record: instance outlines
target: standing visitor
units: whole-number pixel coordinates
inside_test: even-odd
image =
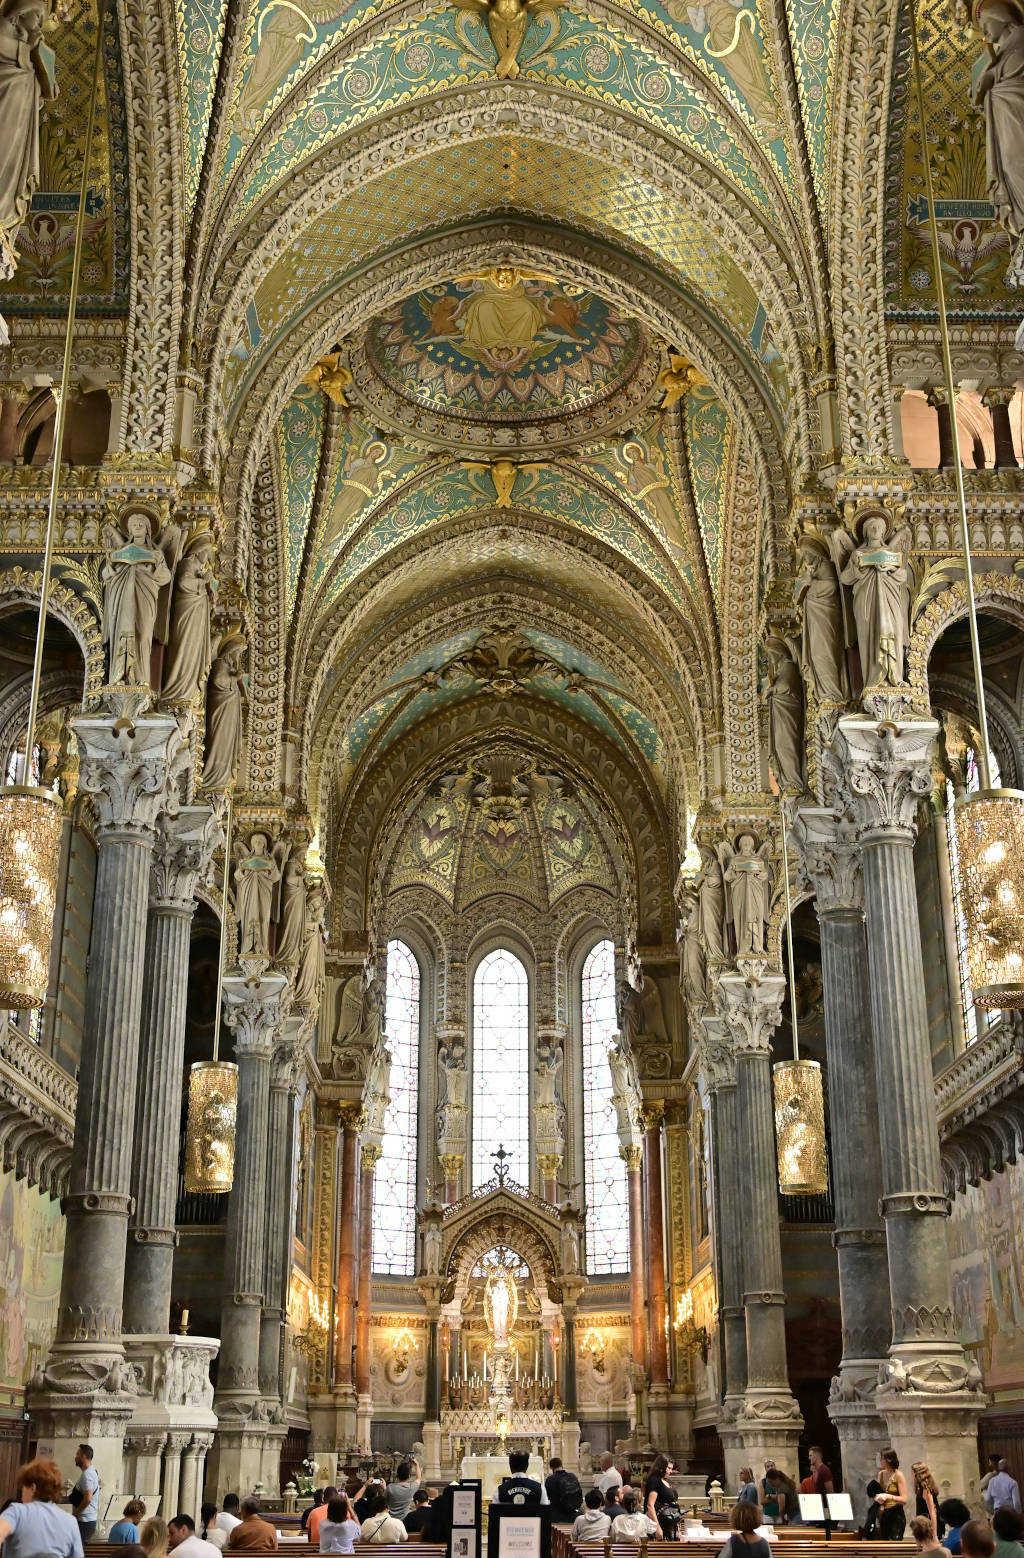
[[[94,1538],[99,1514],[100,1479],[93,1463],[93,1448],[84,1443],[79,1445],[75,1455],[75,1465],[79,1468],[80,1474],[72,1492],[72,1503],[83,1544]]]
[[[883,1450],[880,1455],[880,1472],[883,1490],[876,1496],[880,1508],[878,1537],[887,1541],[902,1541],[906,1527],[908,1491],[905,1475],[899,1467],[899,1460],[896,1451],[890,1447]]]
[[[606,1451],[600,1458],[599,1463],[600,1473],[597,1478],[595,1485],[605,1497],[611,1488],[621,1488],[623,1484],[623,1477],[615,1465],[613,1456]]]
[[[739,1474],[740,1486],[736,1502],[747,1502],[758,1505],[758,1492],[752,1467],[742,1467]]]
[[[420,1471],[418,1461],[414,1457],[399,1463],[396,1472],[396,1478],[387,1486],[388,1508],[390,1514],[397,1519],[403,1521],[411,1508],[413,1497],[419,1487]]]
[[[82,1540],[80,1528],[72,1516],[55,1502],[62,1489],[62,1477],[55,1463],[48,1459],[37,1458],[21,1466],[14,1479],[19,1498],[6,1506],[0,1516],[0,1539],[4,1544],[5,1558],[31,1558],[35,1555],[43,1555],[47,1558],[82,1558]]]
[[[811,1492],[823,1497],[834,1491],[834,1480],[830,1469],[824,1460],[821,1446],[810,1446],[809,1453]]]
[[[1015,1479],[1009,1474],[1006,1461],[1001,1458],[996,1472],[989,1482],[984,1496],[986,1505],[991,1513],[1003,1507],[1009,1507],[1019,1513],[1021,1512],[1021,1500],[1019,1486]]]
[[[677,1494],[667,1479],[674,1468],[672,1463],[665,1455],[659,1455],[653,1463],[644,1485],[644,1509],[648,1518],[656,1521],[663,1536],[670,1538],[675,1536],[679,1515]]]
[[[583,1503],[582,1489],[578,1477],[564,1468],[562,1460],[558,1457],[552,1457],[550,1461],[550,1474],[545,1481],[545,1487],[552,1513],[552,1521],[570,1523],[574,1521]]]
[[[937,1510],[939,1490],[927,1463],[918,1462],[912,1464],[912,1474],[914,1481],[915,1503],[915,1515],[929,1519],[938,1537],[942,1534]]]

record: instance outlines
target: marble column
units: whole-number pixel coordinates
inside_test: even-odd
[[[841,1443],[844,1488],[852,1497],[858,1522],[864,1521],[868,1503],[864,1487],[875,1473],[878,1450],[888,1431],[876,1403],[877,1380],[891,1340],[891,1311],[885,1234],[880,1212],[882,1177],[874,1051],[867,973],[867,953],[862,880],[855,827],[847,817],[827,808],[803,807],[793,827],[813,889],[820,933],[829,1096],[835,1101],[830,1122],[837,1258],[844,1347],[839,1372],[832,1382],[828,1409]]]
[[[159,814],[176,806],[176,788],[188,751],[175,720],[141,714],[142,696],[120,700],[118,708],[72,721],[80,746],[79,792],[91,797],[96,813],[97,862],[74,1139],[68,1195],[64,1198],[66,1233],[56,1336],[44,1371],[35,1376],[29,1401],[40,1453],[53,1457],[66,1475],[72,1475],[75,1447],[83,1438],[92,1443],[108,1485],[119,1486],[125,1429],[131,1412],[131,1397],[123,1391],[122,1307],[131,1181],[132,1150],[150,865]]]
[[[268,1221],[264,1255],[263,1307],[261,1316],[259,1378],[261,1394],[284,1408],[283,1354],[294,1231],[294,1172],[297,1088],[302,1066],[302,1044],[306,1031],[301,1016],[290,1016],[283,1021],[281,1038],[271,1057],[268,1109],[267,1184]]]
[[[193,1435],[181,1457],[181,1478],[179,1498],[179,1510],[191,1516],[194,1521],[199,1525],[199,1499],[201,1488],[199,1473],[203,1451],[199,1438]]]
[[[646,1203],[645,1212],[648,1258],[648,1337],[650,1434],[653,1441],[660,1444],[667,1442],[669,1393],[663,1173],[662,1168],[662,1126],[664,1107],[660,1102],[643,1110]]]
[[[983,403],[990,411],[993,429],[994,447],[994,466],[998,469],[1008,468],[1017,469],[1017,460],[1013,445],[1009,406],[1014,394],[1014,387],[1000,387],[992,386],[982,394]]]
[[[728,1486],[735,1486],[745,1454],[737,1422],[746,1389],[746,1321],[743,1299],[742,1246],[737,1231],[746,1224],[738,1209],[745,1206],[745,1189],[741,1182],[740,1144],[738,1139],[736,1062],[727,1025],[720,1016],[705,1014],[701,1019],[702,1037],[699,1042],[700,1065],[711,1101],[711,1141],[713,1244],[719,1262],[717,1275],[720,1325],[722,1334],[723,1398],[718,1428],[724,1451]]]
[[[562,1398],[566,1416],[570,1419],[576,1419],[578,1406],[575,1318],[573,1313],[565,1313],[564,1318],[563,1351],[562,1365],[563,1373]]]
[[[356,1236],[357,1232],[357,1160],[362,1108],[355,1104],[344,1104],[339,1111],[341,1134],[341,1177],[339,1210],[337,1297],[334,1380],[335,1390],[354,1402],[353,1359]]]
[[[788,1383],[778,1199],[778,1188],[771,1077],[771,1035],[779,1019],[786,982],[781,975],[766,972],[752,960],[742,973],[721,975],[719,987],[723,1016],[728,1027],[737,1067],[736,1127],[744,1200],[743,1299],[745,1312],[747,1377],[742,1406],[736,1419],[748,1462],[755,1465],[770,1456],[798,1481],[797,1446],[803,1422]]]
[[[382,1150],[377,1143],[364,1143],[360,1150],[360,1175],[357,1288],[355,1346],[355,1385],[357,1397],[357,1439],[361,1449],[368,1453],[370,1448],[370,1426],[372,1419],[372,1406],[370,1370],[370,1331],[372,1272],[373,1212],[375,1170]]]
[[[225,1296],[222,1309],[220,1366],[214,1407],[220,1422],[211,1459],[210,1493],[218,1502],[226,1490],[246,1494],[261,1477],[261,1452],[269,1413],[260,1395],[259,1364],[267,1211],[267,1152],[271,1060],[282,1022],[282,999],[288,983],[282,974],[268,973],[252,980],[235,974],[223,980],[224,1020],[233,1033],[235,1058],[239,1068],[234,1177],[229,1199],[226,1238]]]
[[[180,1501],[181,1493],[182,1456],[191,1439],[191,1435],[187,1433],[170,1433],[167,1438],[164,1450],[161,1491],[162,1495],[161,1507],[164,1520],[172,1519],[176,1513],[183,1512]]]
[[[639,1371],[645,1370],[646,1355],[644,1274],[643,1203],[642,1171],[643,1149],[639,1142],[620,1147],[620,1155],[625,1163],[627,1179],[629,1231],[630,1271],[629,1281],[631,1340],[633,1362]]]
[[[863,874],[871,1006],[882,1161],[883,1201],[892,1310],[892,1330],[887,1379],[879,1388],[878,1403],[902,1461],[927,1460],[940,1487],[949,1484],[969,1502],[977,1496],[978,1468],[975,1438],[978,1417],[984,1403],[977,1366],[968,1361],[958,1337],[952,1303],[946,1220],[950,1209],[942,1182],[913,853],[917,804],[932,787],[931,755],[938,725],[929,719],[896,723],[845,715],[836,727],[835,748],[858,834]]]
[[[142,1084],[137,1092],[132,1173],[133,1210],[130,1219],[126,1261],[124,1330],[131,1333],[162,1334],[168,1331],[174,1247],[176,1243],[175,1218],[191,925],[197,884],[205,877],[220,830],[210,806],[183,807],[176,817],[162,817],[158,825],[151,870],[138,1072]]]

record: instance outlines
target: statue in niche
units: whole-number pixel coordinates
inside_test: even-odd
[[[466,1063],[466,1048],[461,1039],[452,1038],[438,1048],[438,1066],[442,1084],[441,1110],[444,1114],[444,1125],[440,1127],[442,1131],[446,1128],[450,1130],[454,1122],[452,1115],[466,1112],[468,1092],[468,1069]]]
[[[561,1235],[560,1239],[562,1272],[565,1275],[575,1275],[579,1270],[579,1249],[577,1229],[575,1223],[569,1219],[564,1219],[561,1225]]]
[[[240,839],[235,842],[235,911],[239,926],[239,955],[268,958],[271,917],[275,889],[281,876],[283,844],[271,849],[268,835],[256,830],[247,843]]]
[[[909,629],[911,571],[907,560],[910,544],[909,527],[900,527],[886,540],[888,525],[884,516],[875,513],[864,520],[859,545],[844,530],[832,533],[841,583],[851,586],[863,683],[865,690],[880,685],[897,685],[903,681]]]
[[[726,957],[725,942],[725,889],[720,862],[715,852],[709,846],[700,846],[702,865],[701,871],[694,884],[699,906],[698,915],[699,931],[708,959],[723,961]]]
[[[9,280],[16,268],[14,249],[18,231],[28,217],[32,196],[38,187],[40,175],[39,119],[42,100],[53,100],[58,92],[42,50],[43,32],[52,10],[49,0],[0,0],[0,122],[4,127],[3,145],[0,149],[0,280]]]
[[[188,704],[199,701],[210,666],[212,651],[210,616],[216,589],[213,573],[212,540],[205,531],[187,546],[175,578],[172,602],[169,644],[162,696],[168,702]]]
[[[619,983],[616,993],[616,1015],[619,1034],[628,1046],[633,1046],[645,1032],[644,1007],[642,988],[643,974],[641,973]],[[637,977],[642,982],[640,987],[634,981]]]
[[[677,889],[677,902],[682,915],[680,942],[680,971],[684,997],[689,1005],[703,1006],[708,998],[707,970],[705,950],[701,929],[700,899],[696,891],[684,884],[678,884]]]
[[[302,850],[294,849],[284,864],[281,886],[281,909],[275,955],[275,962],[287,966],[298,966],[303,948],[306,926],[306,909],[307,903],[304,856]]]
[[[839,582],[836,569],[823,544],[808,534],[799,541],[799,551],[803,561],[803,568],[796,587],[795,602],[802,613],[802,630],[800,664],[804,677],[812,681],[820,699],[842,704],[846,697],[846,683],[842,613]]]
[[[106,554],[100,570],[103,587],[103,635],[108,649],[108,682],[149,688],[151,684],[151,655],[159,617],[166,608],[166,592],[181,553],[181,530],[170,521],[158,531],[155,513],[145,507],[129,506],[122,516],[123,529],[110,523],[103,528]]]
[[[304,899],[304,922],[301,958],[295,985],[295,999],[297,1004],[318,1011],[326,975],[326,934],[325,923],[328,904],[327,891],[324,882],[316,882]]]
[[[537,1109],[559,1112],[561,1107],[558,1091],[558,1086],[564,1063],[563,1051],[560,1044],[553,1042],[544,1044],[538,1048],[537,1082]]]
[[[976,81],[973,92],[974,101],[983,109],[985,119],[988,193],[999,220],[1015,239],[1024,234],[1024,15],[1018,7],[1005,0],[980,0],[974,18],[987,43],[988,62]]]
[[[525,35],[528,20],[531,13],[556,9],[563,0],[453,0],[460,9],[476,11],[485,21],[498,57],[495,66],[495,76],[500,79],[516,79],[520,74],[518,57]]]
[[[781,788],[800,791],[804,788],[803,773],[804,708],[802,681],[794,652],[788,640],[773,637],[769,642],[772,675],[768,696],[770,751],[776,778]]]
[[[202,783],[205,789],[219,791],[227,790],[234,782],[243,741],[242,698],[246,679],[243,667],[246,645],[241,633],[231,633],[223,641],[212,667],[208,681],[206,735]]]
[[[742,832],[737,839],[735,849],[726,841],[719,843],[719,856],[723,869],[723,879],[728,890],[729,904],[737,957],[763,955],[765,948],[765,926],[768,916],[770,897],[768,859],[771,853],[771,840],[766,840],[759,848],[752,832]]]
[[[440,1262],[442,1238],[441,1229],[438,1223],[432,1219],[425,1226],[423,1234],[424,1269],[425,1275],[438,1275],[440,1270]]]
[[[350,976],[345,982],[342,988],[334,1041],[334,1049],[343,1050],[357,1040],[361,1029],[363,1006],[364,979],[361,972]]]
[[[612,1100],[617,1116],[617,1128],[621,1142],[639,1138],[641,1131],[641,1092],[635,1059],[622,1042],[617,1045],[610,1045],[608,1051],[608,1062],[612,1080]]]

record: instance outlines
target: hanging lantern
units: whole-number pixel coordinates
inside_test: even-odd
[[[954,815],[966,934],[969,978],[975,1004],[984,1008],[1024,1008],[1024,792],[1006,789],[980,790],[957,801]]]
[[[215,1060],[194,1063],[190,1068],[188,1113],[186,1131],[184,1184],[185,1192],[223,1194],[230,1192],[233,1183],[237,1100],[237,1067],[234,1063]]]
[[[822,1076],[819,1062],[804,1059],[779,1062],[773,1067],[779,1187],[784,1195],[824,1194],[828,1187]]]
[[[26,1010],[42,1006],[47,993],[63,815],[60,796],[40,787],[8,786],[0,789],[0,1008]]]

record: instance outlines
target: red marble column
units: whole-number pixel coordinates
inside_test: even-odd
[[[628,1197],[630,1269],[630,1315],[633,1359],[640,1368],[645,1367],[646,1351],[645,1322],[643,1211],[642,1186],[642,1148],[637,1145],[620,1150],[626,1165]]]
[[[361,1150],[361,1166],[359,1210],[357,1289],[355,1325],[355,1383],[357,1395],[366,1397],[370,1392],[370,1336],[373,1212],[375,1167],[380,1155],[380,1146],[365,1143]]]
[[[357,1219],[356,1203],[357,1189],[357,1153],[360,1112],[358,1106],[346,1105],[340,1111],[340,1124],[342,1132],[341,1181],[339,1204],[339,1230],[335,1351],[335,1387],[350,1390],[352,1386],[353,1303],[355,1295],[355,1262]]]
[[[652,1387],[668,1386],[667,1315],[667,1298],[665,1274],[665,1240],[663,1214],[662,1164],[661,1155],[662,1110],[659,1106],[645,1111],[645,1147],[647,1202],[647,1225],[649,1256],[649,1340],[650,1378]]]

